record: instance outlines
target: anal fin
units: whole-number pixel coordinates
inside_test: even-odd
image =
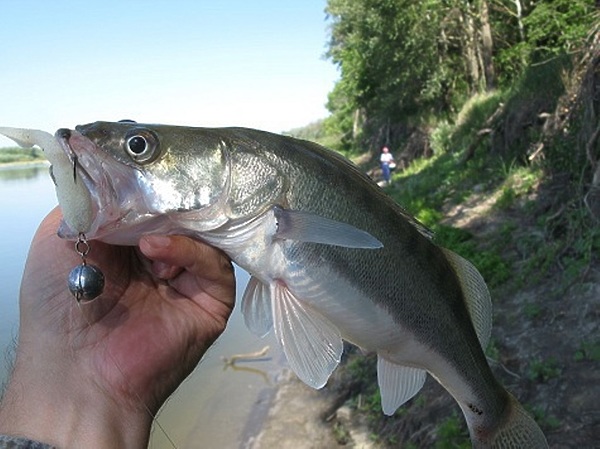
[[[384,414],[391,416],[402,405],[419,392],[425,382],[426,376],[426,372],[422,369],[404,366],[390,362],[378,353],[377,371],[378,375],[378,380],[381,396],[381,403]]]

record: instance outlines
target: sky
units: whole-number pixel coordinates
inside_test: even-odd
[[[49,132],[99,120],[113,121],[129,119],[142,123],[160,123],[193,126],[243,126],[278,132],[302,126],[328,115],[325,104],[338,76],[337,68],[324,57],[328,35],[328,25],[324,11],[326,0],[79,0],[0,0],[0,126],[42,129]],[[14,146],[11,141],[0,137],[0,146]]]

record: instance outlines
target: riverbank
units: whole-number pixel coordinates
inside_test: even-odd
[[[348,367],[354,358],[363,358],[363,354],[359,354],[353,349],[349,349],[350,355],[345,355],[342,362],[331,376],[326,386],[318,391],[306,385],[288,368],[283,368],[276,385],[264,391],[257,400],[241,438],[240,449],[270,449],[274,447],[282,449],[333,449],[337,448],[374,449],[379,447],[372,438],[364,415],[357,412],[356,408],[348,406],[348,400],[360,387],[349,373]],[[376,376],[372,380],[376,382]]]
[[[51,165],[47,160],[43,159],[38,159],[40,160],[20,161],[8,162],[4,162],[0,163],[0,170],[8,170],[26,168],[47,167]]]
[[[600,345],[598,339],[598,326],[600,314],[600,265],[592,258],[584,271],[569,280],[564,271],[556,270],[540,279],[519,280],[519,272],[525,269],[525,261],[521,258],[518,267],[508,281],[492,289],[494,308],[494,325],[487,355],[494,374],[531,412],[545,433],[551,447],[565,449],[593,446],[599,432],[600,410],[597,404],[600,375]],[[414,447],[471,447],[463,416],[456,403],[441,386],[429,378],[420,393],[391,418],[381,414],[376,386],[376,364],[374,358],[356,353],[337,368],[327,386],[319,391],[312,390],[293,377],[286,380],[274,394],[260,430],[247,438],[243,449],[266,449],[272,447],[310,449],[341,448],[384,449],[396,447],[400,443]],[[523,251],[523,239],[537,234],[535,221],[515,208],[499,211],[490,195],[473,194],[458,206],[444,208],[445,224],[467,230],[484,244],[502,236],[502,230],[514,229],[503,247],[503,255],[508,258]],[[539,188],[536,192],[538,202],[544,203],[550,191]]]
[[[282,380],[278,387],[268,392],[268,397],[261,398],[256,410],[248,423],[242,439],[241,449],[269,449],[275,447],[282,449],[328,449],[342,447],[336,439],[330,423],[336,418],[335,409],[332,415],[327,417],[335,407],[338,396],[331,386],[327,386],[320,390],[315,390],[305,385],[291,371],[286,369],[282,376]]]

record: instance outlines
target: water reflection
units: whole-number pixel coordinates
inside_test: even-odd
[[[245,325],[241,311],[241,297],[249,278],[248,274],[236,266],[237,297],[233,313],[229,321],[225,332],[210,349],[192,375],[179,389],[160,413],[158,419],[164,429],[180,448],[232,448],[241,447],[242,434],[247,428],[246,424],[256,411],[257,406],[264,394],[275,386],[283,361],[283,354],[271,333],[262,340],[249,332]],[[239,361],[231,366],[224,363],[224,359],[232,359],[231,354],[244,354],[261,353],[267,344],[269,346],[268,355],[257,360]],[[160,448],[169,447],[166,437],[159,431],[154,431],[151,441],[151,448]]]
[[[0,284],[2,288],[0,292],[0,343],[1,350],[0,359],[0,383],[5,381],[13,355],[14,339],[18,332],[18,297],[20,281],[31,239],[41,220],[56,204],[55,192],[49,175],[47,165],[28,165],[22,168],[14,167],[0,169],[0,208],[2,215],[0,222]]]
[[[248,280],[248,274],[236,267],[238,297],[234,311],[225,332],[207,353],[200,364],[160,412],[157,420],[180,449],[204,447],[209,448],[231,448],[240,447],[242,434],[262,394],[273,386],[281,367],[283,356],[273,336],[262,339],[254,336],[246,329],[240,309],[240,299]],[[56,204],[55,190],[46,166],[29,166],[22,169],[0,169],[0,208],[2,215],[0,224],[0,318],[0,384],[6,378],[9,365],[4,358],[14,345],[13,340],[18,332],[18,292],[25,261],[31,240],[40,222]],[[221,358],[237,353],[248,353],[258,351],[266,345],[270,346],[269,357],[225,370]],[[149,447],[162,449],[172,446],[161,431],[154,431]]]
[[[264,381],[266,385],[272,386],[273,383],[268,372],[254,367],[241,366],[237,364],[245,362],[238,362],[233,364],[224,363],[223,371],[230,369],[237,372],[244,373],[248,373],[255,374],[261,377]],[[257,362],[262,361],[270,361],[273,359],[269,357],[269,358],[259,359],[253,360]]]
[[[42,163],[34,164],[23,167],[16,167],[12,166],[8,167],[0,167],[0,181],[5,182],[30,180],[35,179],[42,175],[44,176],[48,176],[49,170],[49,165]]]

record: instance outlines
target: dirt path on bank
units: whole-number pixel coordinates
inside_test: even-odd
[[[353,449],[373,449],[378,448],[369,436],[370,432],[363,419],[344,403],[346,399],[348,386],[335,371],[326,387],[320,390],[314,390],[303,383],[287,368],[278,387],[274,392],[267,406],[267,413],[246,432],[246,438],[239,449],[334,449],[338,448]]]
[[[333,397],[326,388],[322,390],[314,390],[304,384],[290,371],[286,370],[278,387],[271,398],[267,413],[263,422],[255,432],[250,431],[246,441],[242,445],[242,449],[321,449],[338,447],[327,422],[322,418],[332,406]]]

